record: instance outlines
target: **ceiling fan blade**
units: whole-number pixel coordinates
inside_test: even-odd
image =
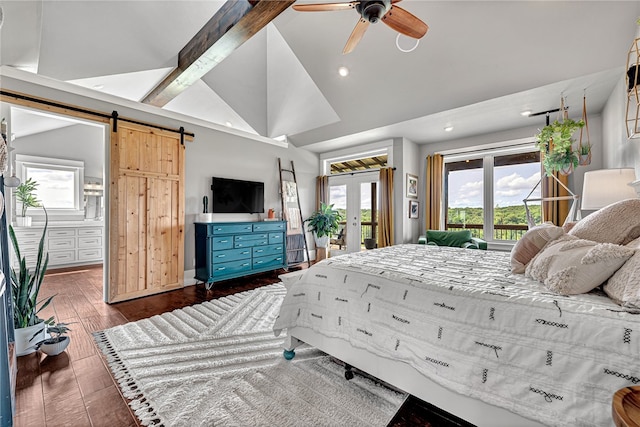
[[[292,6],[294,10],[299,11],[307,12],[324,11],[328,11],[343,10],[354,9],[359,2],[358,0],[353,2],[336,3],[314,4],[295,4]]]
[[[404,9],[397,6],[392,6],[390,10],[382,17],[382,21],[387,25],[398,32],[409,37],[420,39],[428,32],[428,26],[423,21]]]
[[[361,17],[351,34],[343,50],[343,54],[347,54],[353,51],[362,38],[368,27],[370,23],[366,20]]]

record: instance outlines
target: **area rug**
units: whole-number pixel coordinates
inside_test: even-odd
[[[283,357],[283,338],[274,336],[272,329],[286,291],[283,285],[275,284],[177,310],[95,333],[94,337],[130,405],[143,425],[168,426],[385,426],[401,406],[406,396],[360,375],[348,382],[344,377],[344,368],[323,353],[311,347],[297,349],[295,359],[287,362]]]

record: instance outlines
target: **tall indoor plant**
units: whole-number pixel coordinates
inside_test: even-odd
[[[307,219],[305,221],[308,225],[309,231],[314,232],[314,238],[316,243],[316,247],[325,248],[328,246],[330,236],[338,231],[339,227],[339,223],[342,219],[341,215],[337,210],[333,209],[334,204],[328,205],[324,203],[321,203],[320,209],[316,211]]]
[[[34,193],[37,188],[38,183],[31,178],[29,178],[15,189],[16,200],[21,203],[21,215],[17,215],[17,224],[20,226],[31,226],[31,218],[26,215],[28,207],[39,207],[40,204]]]
[[[541,129],[536,136],[536,146],[544,155],[543,163],[547,176],[551,176],[554,172],[558,171],[564,174],[570,174],[579,163],[578,151],[573,149],[573,134],[577,129],[582,128],[586,123],[582,120],[576,121],[568,118],[560,122],[557,120]]]
[[[38,248],[35,267],[31,270],[27,266],[27,260],[20,252],[19,245],[13,227],[9,225],[9,233],[15,254],[19,262],[18,271],[12,267],[10,272],[11,278],[13,310],[14,314],[14,325],[16,336],[16,354],[20,356],[35,351],[35,346],[31,344],[32,340],[38,342],[43,340],[47,323],[51,323],[53,318],[44,321],[37,316],[40,311],[49,305],[54,296],[50,296],[43,301],[37,300],[48,264],[49,255],[44,253],[44,243],[47,230],[48,218],[45,209],[45,224]]]

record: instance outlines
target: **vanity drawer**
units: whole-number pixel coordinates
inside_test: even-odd
[[[77,230],[78,236],[102,236],[102,229],[100,228],[80,228]]]
[[[91,249],[82,249],[78,250],[78,261],[93,260],[101,260],[102,258],[102,249],[100,248],[93,248]]]
[[[66,237],[75,236],[76,234],[76,230],[74,229],[49,229],[48,232],[48,236],[49,238],[62,237]]]
[[[75,250],[66,250],[68,251],[63,251],[49,252],[49,265],[64,264],[76,261],[75,260]]]
[[[91,236],[87,237],[78,237],[78,248],[88,248],[101,247],[102,245],[102,237],[100,236],[96,236],[94,237]]]
[[[52,238],[48,239],[47,244],[47,250],[51,251],[55,251],[69,249],[75,249],[75,243],[76,239],[73,237],[63,238],[65,237],[60,237],[56,238]]]

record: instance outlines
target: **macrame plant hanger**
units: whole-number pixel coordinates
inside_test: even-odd
[[[583,95],[583,108],[582,119],[585,125],[584,128],[586,132],[586,144],[583,144],[583,128],[580,129],[579,145],[578,150],[579,165],[584,166],[591,164],[591,146],[589,133],[587,112],[586,105],[586,89]]]
[[[532,195],[542,182],[542,176],[540,179],[528,195],[523,201],[525,208],[528,227],[531,228],[535,226],[535,220],[529,209],[528,202],[541,202],[554,201],[571,200],[571,205],[568,214],[563,224],[566,225],[567,223],[576,221],[578,216],[577,208],[579,196],[576,195],[570,190],[553,174],[549,177],[552,178],[566,190],[568,194],[567,196],[541,197],[537,198],[531,198]],[[564,96],[561,96],[561,103],[560,108],[558,111],[558,118],[563,120],[568,118],[568,112],[564,102]],[[550,125],[550,113],[556,110],[546,112],[546,126]],[[553,147],[549,147],[550,152]]]

